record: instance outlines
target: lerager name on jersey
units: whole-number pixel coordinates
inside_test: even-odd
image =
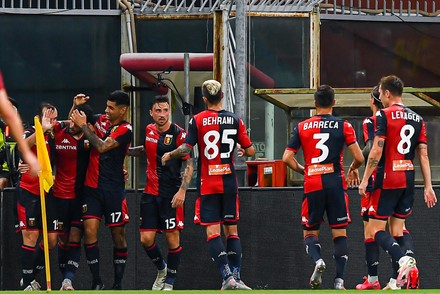
[[[304,123],[303,128],[303,130],[305,130],[313,128],[320,128],[318,129],[326,128],[337,129],[339,126],[339,122],[337,121],[310,121],[312,122],[308,122]]]
[[[414,113],[409,113],[401,111],[395,111],[391,112],[391,117],[393,120],[396,119],[412,120],[418,122],[422,121],[421,120],[421,117],[418,115]]]
[[[231,124],[231,126],[234,122],[234,121],[233,117],[227,116],[219,116],[217,117],[207,117],[203,118],[202,122],[203,126],[211,125],[226,124]]]

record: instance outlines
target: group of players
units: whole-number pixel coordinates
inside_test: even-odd
[[[404,105],[402,100],[403,84],[402,80],[393,74],[382,78],[371,94],[370,105],[374,115],[364,120],[364,138],[366,146],[362,152],[358,145],[353,127],[346,120],[332,115],[332,109],[335,104],[334,90],[328,85],[320,86],[314,95],[317,114],[297,125],[283,156],[283,161],[295,171],[304,175],[304,195],[301,214],[306,251],[316,264],[309,283],[313,289],[320,288],[322,281],[322,274],[327,269],[320,252],[319,232],[325,211],[332,232],[336,273],[334,281],[334,289],[344,289],[344,272],[348,257],[347,235],[346,228],[350,221],[346,191],[348,186],[354,187],[359,186],[359,193],[362,197],[362,206],[361,211],[364,221],[366,260],[368,275],[363,283],[356,286],[358,290],[381,289],[378,279],[379,247],[383,248],[391,257],[392,261],[393,274],[384,290],[397,290],[406,284],[408,288],[419,288],[418,273],[411,236],[405,227],[405,220],[411,213],[414,200],[414,182],[415,172],[413,162],[416,153],[419,159],[424,183],[424,201],[430,209],[438,202],[432,186],[427,147],[426,127],[422,117]],[[354,158],[345,177],[342,161],[344,145],[348,147]],[[296,161],[295,155],[302,146],[305,166]],[[362,180],[360,182],[358,169],[364,161],[364,155],[367,160]],[[385,231],[388,222],[390,232]]]
[[[124,227],[129,220],[124,190],[127,173],[124,168],[125,156],[147,156],[146,183],[140,205],[140,241],[148,256],[157,268],[157,277],[152,286],[152,290],[173,290],[182,251],[180,243],[180,231],[184,228],[183,207],[185,195],[193,174],[194,164],[190,155],[192,147],[197,145],[203,155],[199,159],[198,186],[200,193],[196,209],[198,223],[206,227],[209,252],[219,268],[223,278],[222,289],[251,289],[240,279],[241,259],[241,245],[237,227],[239,213],[237,180],[233,163],[233,155],[236,148],[240,155],[253,156],[255,152],[242,120],[232,113],[222,109],[222,97],[221,84],[213,79],[203,83],[203,94],[208,110],[197,115],[191,120],[188,134],[180,127],[169,120],[171,108],[167,98],[157,96],[151,104],[150,114],[154,122],[146,126],[144,145],[129,148],[132,135],[131,126],[125,119],[130,102],[128,95],[122,91],[115,91],[108,96],[105,114],[96,116],[87,104],[88,96],[81,94],[75,95],[68,121],[57,121],[58,111],[52,104],[42,103],[38,114],[45,136],[47,148],[56,170],[53,190],[46,195],[49,248],[50,252],[58,245],[58,264],[63,277],[61,290],[74,290],[73,280],[80,261],[82,239],[87,262],[92,275],[92,289],[101,290],[105,288],[100,275],[100,258],[98,240],[98,230],[103,215],[113,240],[114,290],[122,289],[122,280],[128,253]],[[36,280],[37,273],[44,268],[44,246],[40,241],[41,217],[38,179],[29,170],[29,164],[20,161],[19,169],[22,174],[19,186],[17,210],[23,240],[22,249],[22,277],[21,284],[26,291],[40,290],[41,286]],[[155,239],[157,232],[165,231],[168,248],[166,262]],[[36,154],[35,139],[35,128],[25,129],[25,142]],[[220,236],[222,223],[227,240],[226,248]]]
[[[129,220],[124,190],[127,173],[124,168],[124,156],[147,156],[146,182],[140,205],[141,209],[140,241],[146,253],[158,269],[152,290],[173,290],[182,252],[180,233],[184,226],[183,205],[194,168],[191,152],[194,146],[198,146],[197,200],[195,210],[195,223],[205,226],[209,253],[219,270],[223,280],[221,290],[251,290],[241,279],[241,243],[238,235],[239,203],[237,180],[233,159],[236,148],[239,156],[253,156],[255,152],[242,120],[236,115],[223,109],[221,85],[218,81],[208,80],[203,83],[202,92],[207,109],[191,118],[187,132],[169,120],[171,108],[167,98],[158,97],[153,101],[149,112],[154,122],[146,126],[144,145],[129,148],[132,135],[131,125],[125,119],[130,102],[129,97],[125,92],[115,91],[108,96],[104,115],[95,115],[87,104],[88,96],[81,94],[75,96],[68,122],[57,121],[57,110],[52,104],[42,104],[39,114],[46,137],[48,149],[56,169],[54,189],[47,196],[50,251],[58,245],[59,266],[64,278],[60,290],[74,290],[73,281],[80,259],[82,237],[86,257],[92,276],[92,289],[101,290],[105,288],[100,275],[100,258],[98,240],[98,231],[102,215],[110,229],[113,241],[114,283],[112,289],[122,289],[122,280],[128,253],[124,227]],[[319,231],[325,212],[332,230],[336,268],[335,289],[344,289],[344,274],[348,253],[346,228],[350,221],[346,191],[348,186],[359,186],[359,192],[363,197],[366,257],[369,277],[356,289],[380,289],[377,276],[378,248],[383,248],[392,256],[394,275],[386,287],[396,289],[405,284],[410,272],[416,269],[410,235],[404,229],[404,220],[411,212],[414,193],[414,169],[412,161],[416,153],[419,155],[425,187],[425,201],[430,208],[436,204],[436,197],[432,187],[426,141],[426,129],[422,118],[402,104],[403,83],[396,75],[382,78],[371,100],[373,105],[383,104],[386,108],[381,109],[364,124],[374,126],[363,154],[358,144],[353,127],[344,119],[331,115],[335,103],[334,90],[329,86],[320,86],[315,93],[316,115],[298,124],[283,156],[284,162],[295,171],[304,175],[304,196],[301,214],[306,252],[316,263],[310,282],[311,288],[319,288],[326,265],[320,254]],[[34,278],[44,266],[44,249],[39,240],[41,221],[39,189],[33,166],[26,163],[26,158],[20,165],[21,177],[17,208],[23,240],[22,251],[22,285],[25,290],[37,290],[41,288]],[[156,241],[156,234],[164,230],[168,248],[166,262]],[[344,145],[353,155],[354,159],[345,178],[342,160]],[[25,131],[26,143],[35,152],[34,127]],[[364,155],[368,158],[365,173],[360,182],[358,169],[364,161]],[[302,146],[304,157],[304,167],[296,160],[295,155]],[[392,236],[384,229],[388,220]],[[226,247],[221,238],[222,230],[226,239]]]

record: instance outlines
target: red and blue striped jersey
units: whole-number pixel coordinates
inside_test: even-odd
[[[385,139],[385,143],[382,156],[378,166],[375,187],[386,189],[391,189],[406,188],[414,184],[414,179],[415,175],[413,161],[415,155],[417,144],[427,144],[426,126],[422,117],[404,105],[396,104],[377,112],[377,123],[376,136]]]
[[[89,161],[90,149],[91,147],[89,141],[85,138],[84,133],[78,140],[69,133],[69,126],[63,128],[60,124],[56,124],[54,127],[55,138],[54,136],[54,149],[52,153],[56,170],[53,191],[54,196],[63,199],[72,199],[77,197],[77,193],[80,192],[84,184],[86,172]]]
[[[301,122],[295,127],[287,148],[296,154],[302,146],[304,158],[304,192],[307,193],[324,189],[339,188],[347,189],[344,173],[343,164],[343,155],[344,145],[348,146],[356,142],[356,137],[355,132],[351,124],[340,118],[330,115],[316,115]]]
[[[104,140],[108,137],[111,137],[119,143],[118,147],[110,150],[103,153],[99,153],[96,148],[92,147],[84,185],[89,187],[102,189],[105,190],[124,189],[125,185],[123,169],[124,160],[132,139],[132,129],[131,124],[123,120],[119,125],[110,126],[109,122],[102,118],[102,116],[95,122],[95,133]],[[106,131],[104,132],[105,127],[107,127]]]
[[[181,184],[181,171],[182,161],[186,160],[191,157],[188,155],[181,159],[172,159],[168,161],[165,166],[162,166],[161,159],[164,153],[172,151],[184,143],[186,135],[184,130],[176,124],[172,123],[167,131],[162,133],[157,130],[156,124],[153,123],[146,126],[144,147],[147,160],[146,177],[146,186],[145,184],[144,192],[152,195],[172,198],[179,188]]]
[[[196,115],[190,120],[187,138],[185,142],[188,146],[192,147],[197,144],[199,153],[197,182],[200,195],[216,194],[223,193],[238,193],[236,172],[234,166],[234,151],[238,142],[244,148],[252,147],[252,142],[247,134],[245,125],[241,119],[235,114],[231,112],[223,110],[220,111],[206,110]]]

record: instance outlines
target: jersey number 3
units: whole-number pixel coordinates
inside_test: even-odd
[[[319,157],[315,157],[311,159],[311,163],[314,164],[319,163],[323,161],[328,157],[329,153],[329,148],[324,144],[329,138],[329,133],[316,133],[312,135],[314,139],[319,139],[319,140],[316,145],[316,148],[321,150],[321,154]]]

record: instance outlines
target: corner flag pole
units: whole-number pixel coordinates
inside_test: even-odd
[[[39,181],[41,205],[43,236],[43,240],[45,263],[45,267],[47,288],[47,292],[51,291],[51,277],[50,273],[49,250],[48,237],[46,205],[45,198],[45,192],[48,192],[53,184],[53,179],[51,166],[48,154],[46,145],[46,141],[44,137],[42,126],[37,115],[34,119],[35,132],[36,136],[37,157],[42,169],[39,173]]]
[[[51,291],[51,277],[50,270],[49,253],[48,236],[47,221],[46,216],[47,216],[46,212],[45,193],[43,184],[44,180],[42,176],[42,173],[40,171],[39,176],[40,193],[41,201],[42,225],[43,231],[43,243],[44,247],[45,267],[46,276],[47,290],[48,292]]]

